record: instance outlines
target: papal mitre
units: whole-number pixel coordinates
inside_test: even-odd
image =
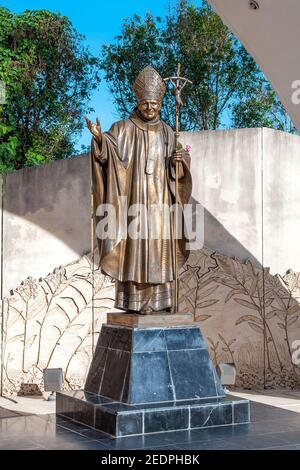
[[[138,103],[144,100],[157,100],[161,101],[165,93],[166,89],[165,83],[162,78],[156,70],[151,66],[147,66],[140,72],[136,80],[133,85],[133,89],[136,95]]]

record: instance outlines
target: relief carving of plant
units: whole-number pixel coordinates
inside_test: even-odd
[[[210,349],[212,353],[213,357],[213,361],[216,366],[219,362],[219,357],[220,353],[219,348],[221,348],[221,351],[227,355],[229,355],[229,360],[231,363],[235,363],[234,356],[234,350],[232,350],[231,346],[236,342],[235,338],[231,340],[227,341],[219,332],[218,334],[218,338],[219,338],[215,343],[214,341],[211,337],[207,337],[208,342],[210,345]]]
[[[181,291],[181,302],[185,301],[186,305],[188,305],[188,311],[193,313],[195,321],[201,322],[211,318],[210,314],[206,313],[203,310],[219,302],[219,298],[209,298],[218,290],[219,286],[215,283],[212,286],[213,280],[211,273],[217,267],[213,252],[208,256],[203,256],[194,261],[194,265],[187,263],[181,271],[181,282],[182,286]]]
[[[230,289],[225,298],[225,303],[232,299],[236,303],[252,311],[242,316],[235,323],[236,326],[246,322],[251,329],[262,336],[266,349],[267,367],[272,370],[270,354],[270,343],[273,346],[279,367],[282,369],[283,365],[281,360],[273,333],[266,317],[266,308],[270,307],[274,301],[273,290],[265,291],[265,276],[269,271],[266,269],[255,272],[253,265],[249,259],[244,265],[237,259],[233,260],[227,257],[218,256],[218,263],[220,267],[220,273],[213,279],[218,283],[222,284]]]
[[[277,317],[278,320],[277,325],[284,333],[284,339],[287,345],[291,361],[292,367],[295,369],[292,358],[291,342],[289,338],[289,328],[297,322],[300,318],[300,306],[298,302],[295,298],[298,295],[300,282],[299,280],[300,274],[289,271],[286,275],[282,277],[278,275],[277,278],[283,288],[277,285],[276,291],[274,287],[271,283],[272,294],[275,301],[271,303],[272,310],[266,314],[266,319],[270,319]]]
[[[271,275],[268,268],[261,270],[255,271],[251,261],[248,261],[244,264],[237,259],[233,260],[227,257],[219,256],[217,258],[220,268],[220,272],[214,278],[215,282],[222,284],[230,289],[225,298],[225,304],[231,300],[249,310],[249,314],[243,315],[235,322],[236,326],[246,323],[250,329],[262,336],[265,346],[267,366],[272,372],[273,364],[271,357],[270,346],[272,346],[278,364],[281,370],[283,369],[283,361],[279,352],[279,344],[277,343],[269,321],[275,317],[278,317],[277,327],[284,331],[284,336],[292,364],[292,353],[290,345],[289,334],[288,329],[299,319],[300,311],[299,303],[295,299],[296,292],[299,292],[299,274],[291,273],[283,277]]]
[[[55,356],[60,357],[65,364],[64,370],[66,386],[73,388],[69,376],[69,371],[73,360],[80,355],[86,358],[84,362],[88,365],[91,358],[96,327],[100,330],[99,323],[101,314],[113,309],[114,299],[112,293],[113,286],[110,278],[101,274],[98,270],[94,270],[89,257],[85,257],[80,260],[67,266],[58,268],[52,273],[38,281],[30,277],[13,291],[11,297],[4,299],[4,355],[5,360],[4,373],[10,390],[16,392],[21,381],[34,381],[38,383],[42,383],[42,372],[44,368],[51,367]],[[16,368],[16,360],[7,349],[13,343],[19,354],[21,349],[21,360],[19,378],[17,382],[11,378],[10,365],[14,361],[14,372]]]

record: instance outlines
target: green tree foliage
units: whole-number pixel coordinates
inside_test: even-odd
[[[92,56],[83,43],[83,37],[73,27],[68,18],[45,10],[27,11],[21,14],[15,14],[4,8],[0,8],[0,80],[6,84],[6,104],[0,104],[0,171],[6,171],[48,162],[52,160],[70,157],[75,150],[75,141],[84,124],[83,114],[91,110],[87,106],[91,92],[99,83],[98,60]]]
[[[117,110],[123,119],[134,108],[135,100],[131,86],[139,71],[148,64],[152,65],[165,77],[174,74],[177,62],[182,63],[182,74],[193,81],[193,86],[186,87],[183,99],[185,103],[181,116],[181,129],[186,130],[208,130],[223,127],[254,127],[265,126],[290,131],[294,130],[290,120],[267,80],[251,57],[205,1],[199,7],[191,6],[187,0],[181,0],[176,8],[164,19],[156,18],[149,14],[143,19],[137,16],[125,20],[121,34],[117,36],[114,43],[103,46],[101,53],[101,65],[113,96]],[[162,113],[164,119],[173,126],[174,98],[170,89],[165,98]]]

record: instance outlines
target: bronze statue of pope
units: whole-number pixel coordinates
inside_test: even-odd
[[[182,148],[175,149],[174,131],[160,119],[162,100],[166,89],[164,81],[154,68],[147,66],[139,75],[133,85],[138,104],[128,119],[114,123],[109,131],[103,133],[98,118],[96,125],[86,118],[88,128],[93,135],[91,146],[93,190],[95,211],[103,204],[109,204],[115,209],[117,230],[114,235],[99,240],[100,269],[103,273],[115,279],[115,307],[132,313],[147,314],[170,311],[173,305],[173,286],[176,275],[176,269],[174,263],[174,249],[177,249],[178,267],[182,267],[188,256],[185,234],[179,238],[174,233],[174,218],[172,210],[166,212],[165,208],[171,208],[175,202],[175,164],[178,172],[178,201],[181,206],[188,203],[191,193],[192,182],[186,155]],[[155,216],[151,218],[155,235],[147,217],[139,217],[139,231],[144,236],[132,236],[127,229],[132,221],[129,209],[137,205],[142,206],[151,212],[152,208],[156,208]],[[96,211],[96,222],[102,219]],[[124,211],[124,199],[127,203]],[[174,244],[174,237],[178,238]]]

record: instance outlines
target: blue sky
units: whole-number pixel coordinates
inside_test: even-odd
[[[93,2],[68,0],[0,0],[0,5],[8,8],[14,12],[21,12],[27,9],[45,9],[68,16],[77,30],[86,36],[86,42],[95,55],[99,54],[101,45],[112,42],[115,36],[119,34],[124,18],[131,17],[134,13],[143,16],[149,11],[156,16],[162,16],[166,15],[170,7],[176,4],[178,0],[94,0]],[[91,105],[96,111],[90,116],[93,120],[97,114],[101,121],[103,130],[108,130],[112,122],[118,119],[113,103],[112,98],[107,89],[106,83],[103,80],[99,90],[92,95]],[[81,144],[88,145],[90,142],[90,136],[87,130],[83,132],[79,142],[79,148]],[[194,2],[198,5],[202,2],[199,0]]]

